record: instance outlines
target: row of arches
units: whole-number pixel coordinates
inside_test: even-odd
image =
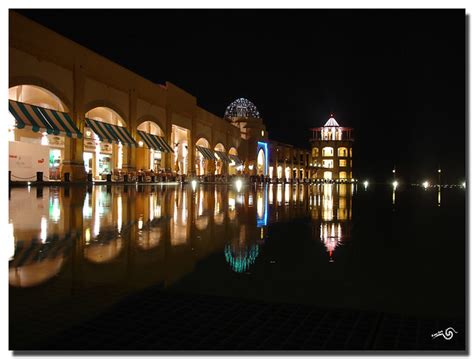
[[[171,138],[166,138],[165,132],[156,119],[149,115],[138,120],[135,136],[131,136],[138,144],[136,155],[136,170],[160,172],[170,168],[174,172],[181,175],[188,174],[190,169],[199,175],[214,174],[237,174],[239,165],[233,161],[224,161],[216,156],[215,161],[204,159],[201,153],[197,150],[196,145],[231,155],[238,156],[237,148],[233,147],[227,149],[221,141],[213,147],[205,136],[200,136],[195,143],[191,143],[190,130],[176,125],[172,125]],[[82,156],[86,173],[90,173],[95,180],[105,179],[107,175],[119,172],[125,167],[130,167],[131,153],[126,149],[127,143],[103,141],[97,134],[93,126],[86,121],[83,125],[83,141]],[[9,121],[9,140],[21,144],[27,143],[31,145],[39,144],[49,148],[49,158],[47,179],[61,179],[60,168],[66,154],[66,147],[70,145],[69,139],[61,135],[49,134],[45,131],[35,132],[25,128],[21,129],[15,127],[15,118],[11,115]],[[69,109],[60,98],[47,89],[34,85],[19,85],[9,88],[9,100],[30,104],[44,108],[67,113]],[[88,108],[83,117],[87,119],[114,126],[130,129],[122,115],[113,108],[95,103],[96,107]],[[140,132],[159,137],[168,145],[167,150],[160,150],[151,147],[140,138]],[[171,163],[165,163],[164,153],[171,153]],[[190,157],[189,148],[196,153]],[[192,157],[195,163],[189,163]]]
[[[342,147],[338,147],[337,150],[337,156],[340,157],[352,157],[352,148]],[[326,146],[321,149],[321,155],[324,157],[333,157],[335,152],[333,147],[327,146]],[[312,157],[315,158],[315,157],[319,157],[320,152],[318,147],[313,147],[312,152]]]

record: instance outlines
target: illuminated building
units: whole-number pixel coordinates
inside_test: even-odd
[[[288,181],[308,179],[311,175],[309,151],[295,148],[291,145],[271,141],[261,114],[253,102],[239,97],[227,107],[223,117],[212,114],[197,105],[197,98],[167,81],[164,85],[154,83],[136,74],[15,12],[9,11],[9,54],[9,106],[8,131],[10,159],[11,181],[36,181],[36,172],[42,172],[45,180],[64,180],[67,172],[71,181],[86,181],[88,172],[94,181],[105,181],[110,174],[112,181],[121,181],[126,173],[133,179],[141,169],[151,178],[150,172],[194,176],[247,174],[267,177],[274,181]]]
[[[311,130],[313,134],[310,140],[311,146],[311,159],[313,171],[313,178],[320,178],[330,180],[350,180],[353,178],[352,173],[352,150],[354,140],[352,136],[352,128],[344,127],[340,126],[332,115],[323,127],[313,128]]]

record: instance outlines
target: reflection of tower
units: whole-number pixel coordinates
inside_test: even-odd
[[[314,231],[313,235],[318,237],[326,248],[332,263],[333,257],[335,251],[344,241],[350,237],[350,222],[352,215],[351,209],[353,185],[345,184],[325,184],[314,187],[310,195],[310,210],[314,225]]]

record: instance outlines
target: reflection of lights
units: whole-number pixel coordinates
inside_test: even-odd
[[[277,202],[279,206],[281,206],[282,200],[282,195],[283,189],[281,184],[279,184],[277,188]]]
[[[61,212],[59,202],[59,198],[55,198],[51,201],[50,199],[49,213],[51,220],[56,223],[59,221]]]
[[[238,192],[240,192],[242,188],[242,181],[241,179],[237,179],[235,182],[235,186]]]
[[[141,216],[138,221],[138,229],[141,230],[143,229],[143,220],[142,216]]]
[[[438,207],[440,207],[441,201],[441,189],[439,186],[438,191]]]
[[[337,227],[335,223],[325,223],[320,225],[320,236],[321,240],[325,246],[330,255],[330,259],[332,262],[332,255],[335,250],[340,244],[342,237],[342,231],[341,226],[338,222]]]
[[[228,202],[228,208],[231,210],[235,210],[235,205],[236,203],[235,198],[229,197]]]
[[[192,190],[195,191],[197,186],[197,181],[193,179],[191,182]]]
[[[422,184],[422,185],[426,190],[429,186],[429,182],[428,181],[424,181]]]
[[[120,233],[122,228],[122,196],[118,196],[117,201],[117,221],[118,233]]]
[[[90,204],[90,197],[89,193],[86,193],[83,209],[83,217],[86,218],[92,218],[92,216],[93,210],[91,205]]]
[[[47,232],[48,222],[46,217],[44,216],[42,216],[41,218],[40,229],[41,227],[40,238],[43,244],[44,243],[45,243],[47,239]]]
[[[367,180],[363,182],[364,188],[367,189],[367,188],[369,184],[369,183]]]
[[[91,238],[91,233],[90,228],[87,228],[85,231],[85,243],[87,246],[90,242]]]
[[[396,181],[395,180],[392,184],[395,190],[398,186],[398,182]]]
[[[465,188],[466,188],[466,182],[462,182],[462,187]]]

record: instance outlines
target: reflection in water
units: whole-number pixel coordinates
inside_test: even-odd
[[[353,186],[344,184],[297,185],[283,184],[273,184],[240,189],[230,186],[199,185],[194,191],[191,186],[116,186],[72,187],[68,189],[53,187],[44,188],[42,197],[38,197],[21,188],[12,189],[10,204],[9,242],[15,247],[10,262],[10,285],[17,287],[37,286],[61,275],[66,263],[71,263],[73,276],[90,276],[95,280],[99,269],[114,265],[123,267],[123,271],[113,271],[117,281],[124,280],[123,273],[134,273],[141,270],[141,279],[146,278],[155,283],[161,282],[169,285],[194,269],[198,261],[203,260],[213,253],[222,253],[229,269],[237,273],[249,272],[258,262],[265,250],[266,243],[271,241],[268,235],[268,228],[273,223],[290,221],[296,218],[311,218],[314,238],[321,242],[332,261],[336,249],[350,237],[350,227]],[[87,283],[91,281],[81,277],[72,279],[74,283]]]

